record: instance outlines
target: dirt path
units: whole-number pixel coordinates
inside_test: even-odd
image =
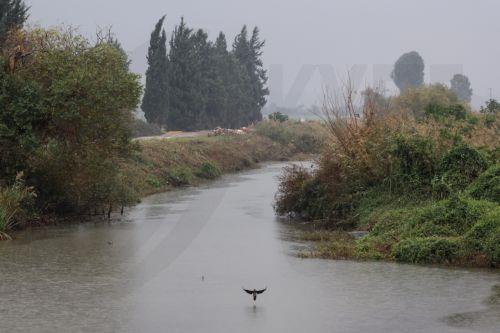
[[[207,136],[211,132],[207,130],[203,130],[205,131],[186,132],[178,131],[174,131],[168,132],[162,135],[156,136],[143,137],[135,138],[134,141],[141,141],[152,140],[167,139],[186,138],[203,137]]]

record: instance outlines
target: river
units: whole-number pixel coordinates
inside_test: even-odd
[[[110,223],[91,223],[38,229],[17,234],[15,241],[0,242],[0,332],[307,332],[500,332],[499,294],[495,298],[494,286],[500,284],[499,271],[440,268],[377,262],[328,261],[296,258],[293,254],[299,244],[289,241],[289,227],[275,218],[272,205],[282,164],[268,164],[259,169],[229,176],[203,187],[179,190],[149,197],[128,212],[122,221]],[[269,288],[255,303],[241,288],[263,288]]]

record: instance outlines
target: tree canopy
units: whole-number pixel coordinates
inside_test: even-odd
[[[425,67],[424,62],[421,56],[415,51],[403,54],[396,62],[391,76],[396,86],[399,88],[400,92],[403,92],[409,88],[423,85],[424,81],[424,71]]]
[[[172,130],[197,130],[218,127],[240,127],[262,120],[261,110],[266,103],[266,97],[269,93],[267,87],[267,72],[263,69],[262,56],[263,42],[259,36],[259,30],[255,28],[250,38],[245,25],[234,41],[232,50],[228,50],[226,35],[222,31],[214,41],[210,41],[206,32],[202,29],[192,30],[182,17],[180,24],[175,27],[171,37],[166,61],[169,65],[162,69],[150,62],[147,76],[146,91],[143,101],[143,109],[149,122],[163,125]],[[160,107],[149,107],[151,96],[159,96],[169,101]],[[166,78],[165,84],[148,84],[153,72],[156,76]],[[157,39],[159,29],[158,24],[152,35],[152,42]],[[156,117],[149,117],[150,112],[156,112]],[[159,39],[163,49],[163,40]],[[148,61],[152,57],[148,54]],[[158,119],[165,119],[163,123]]]
[[[8,31],[14,28],[19,28],[24,24],[28,17],[28,8],[22,0],[0,0],[0,41],[4,39]]]
[[[451,80],[450,82],[451,86],[451,90],[455,93],[460,100],[464,102],[470,102],[472,97],[473,91],[469,80],[468,77],[462,74],[455,74]]]
[[[162,126],[166,125],[166,115],[169,101],[168,76],[168,61],[166,45],[167,39],[166,33],[163,27],[165,15],[157,23],[151,35],[150,44],[148,51],[147,60],[149,66],[146,73],[146,80],[145,93],[143,98],[141,107],[148,122]]]
[[[27,184],[35,188],[43,210],[62,212],[69,211],[84,211],[104,205],[126,201],[124,183],[116,168],[116,164],[131,153],[129,124],[132,118],[132,111],[137,106],[141,92],[139,77],[128,71],[127,60],[115,45],[105,42],[92,43],[73,31],[35,29],[27,31],[21,29],[9,35],[0,58],[0,171],[0,179],[4,181],[14,180],[17,173],[22,171],[26,177]],[[23,58],[12,67],[11,50],[19,50],[22,44]]]

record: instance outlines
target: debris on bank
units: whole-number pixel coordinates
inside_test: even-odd
[[[251,128],[243,127],[239,129],[232,129],[217,127],[207,135],[210,137],[223,136],[228,136],[245,135],[251,132]]]

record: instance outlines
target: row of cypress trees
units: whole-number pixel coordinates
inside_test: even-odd
[[[224,33],[220,33],[215,42],[209,41],[207,33],[203,29],[195,30],[189,28],[183,18],[173,32],[167,49],[167,35],[163,28],[165,17],[161,17],[152,34],[147,58],[149,67],[146,73],[146,87],[141,107],[148,122],[173,130],[197,130],[217,127],[236,128],[262,120],[261,110],[266,103],[266,97],[269,93],[267,86],[267,71],[263,68],[262,53],[264,43],[259,36],[259,30],[256,26],[250,34],[245,25],[235,38],[230,51]]]

